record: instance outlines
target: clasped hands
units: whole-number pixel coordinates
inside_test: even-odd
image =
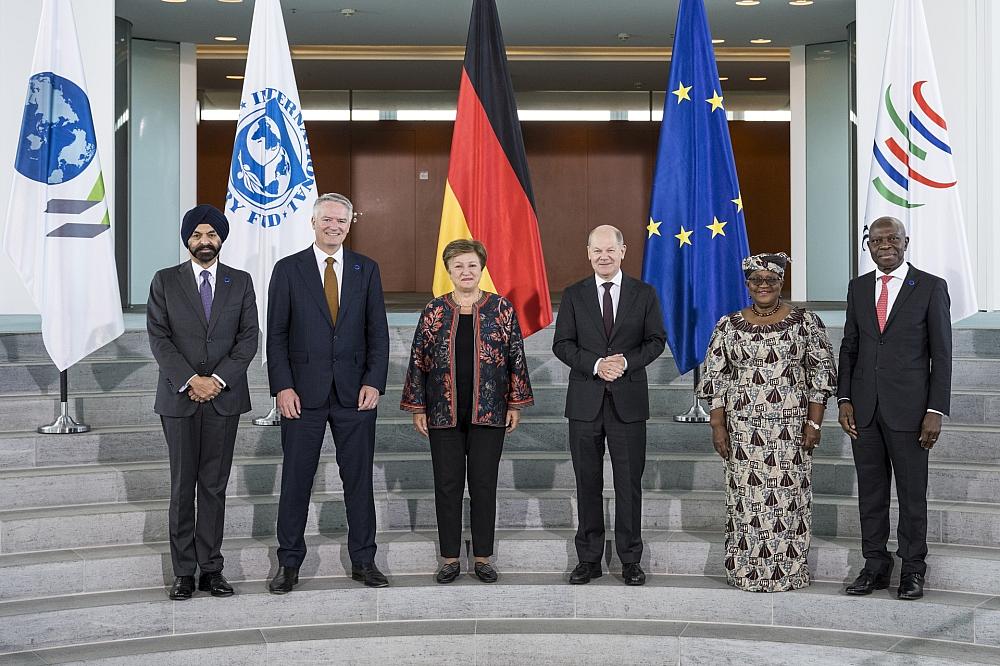
[[[609,382],[615,381],[624,375],[626,367],[626,362],[623,354],[616,354],[598,360],[597,371],[597,375],[602,379]]]
[[[278,392],[276,398],[277,406],[282,417],[289,419],[298,419],[301,415],[301,402],[299,396],[293,388],[287,388]],[[380,397],[378,389],[364,384],[359,391],[357,411],[370,411],[377,407]]]
[[[195,376],[189,381],[187,395],[189,399],[195,402],[202,403],[210,401],[219,395],[223,387],[215,378],[209,377]]]

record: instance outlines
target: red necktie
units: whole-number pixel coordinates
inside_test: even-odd
[[[879,277],[882,281],[882,287],[876,303],[876,311],[880,332],[884,331],[886,323],[888,311],[888,282],[892,279],[892,275],[883,275]]]

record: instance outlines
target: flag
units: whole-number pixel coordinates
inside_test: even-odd
[[[246,68],[224,212],[230,224],[230,233],[223,247],[224,261],[229,265],[247,271],[253,279],[262,339],[266,336],[268,286],[274,264],[281,258],[307,247],[316,239],[311,226],[312,207],[317,197],[312,163],[279,0],[257,0],[254,7]]]
[[[910,238],[908,250],[909,259],[916,267],[947,279],[951,304],[951,320],[958,321],[976,312],[978,308],[950,139],[921,0],[895,0],[883,72],[864,218],[860,219],[859,274],[876,269],[867,247],[868,225],[883,216],[895,217],[903,223]]]
[[[3,244],[42,317],[42,342],[60,372],[121,335],[124,328],[111,225],[91,108],[70,0],[44,0],[17,148]]]
[[[643,264],[643,280],[654,286],[660,297],[668,341],[679,371],[684,374],[702,362],[715,324],[721,316],[749,304],[741,262],[749,253],[742,201],[736,173],[723,98],[703,0],[680,0],[653,182]]]
[[[488,253],[488,265],[482,276],[482,287],[506,297],[515,307],[523,334],[527,336],[547,326],[552,320],[552,310],[533,195],[511,81],[507,68],[506,53],[494,0],[474,0],[459,94],[442,214],[432,292],[437,296],[451,291],[453,287],[440,258],[445,246],[455,239],[477,239],[484,243]]]

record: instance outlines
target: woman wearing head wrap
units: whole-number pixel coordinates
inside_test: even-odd
[[[814,313],[783,303],[780,297],[788,257],[784,253],[755,255],[745,259],[742,265],[752,302],[751,306],[720,318],[710,341],[698,389],[699,396],[710,401],[713,445],[724,461],[727,504],[725,560],[728,582],[742,590],[771,592],[802,588],[810,583],[807,557],[810,541],[812,452],[819,444],[826,401],[836,390],[836,372],[832,348],[822,321]]]

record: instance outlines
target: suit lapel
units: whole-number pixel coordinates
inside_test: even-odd
[[[593,278],[589,278],[582,283],[580,285],[584,309],[591,317],[598,330],[606,337],[601,308],[599,304],[598,296],[602,291],[596,288],[596,283]]]
[[[899,292],[887,317],[885,329],[886,331],[894,320],[897,314],[902,308],[907,298],[912,294],[919,282],[919,278],[914,268],[910,265]]]
[[[874,302],[874,298],[875,272],[860,277],[858,282],[860,294],[859,295],[860,301],[858,304],[858,319],[859,323],[875,333],[876,336],[880,334]]]
[[[211,311],[211,317],[208,323],[208,331],[211,332],[219,318],[220,314],[225,308],[229,301],[232,290],[232,277],[230,268],[219,263],[216,273],[215,287]]]
[[[622,283],[620,289],[619,302],[610,338],[613,339],[615,335],[620,329],[622,324],[626,319],[635,302],[635,298],[637,290],[635,280],[624,274],[622,276]]]
[[[347,313],[354,300],[357,298],[360,284],[361,266],[357,256],[352,252],[345,249],[343,255],[342,277],[340,295],[340,303],[338,319]]]
[[[177,276],[178,282],[181,290],[187,298],[198,319],[207,330],[208,324],[201,301],[198,284],[195,278],[191,263],[186,262],[178,266]]]
[[[316,262],[314,252],[311,247],[299,254],[298,269],[305,285],[306,290],[319,308],[326,322],[333,328],[333,324],[323,288],[322,280],[319,274],[318,264]]]

